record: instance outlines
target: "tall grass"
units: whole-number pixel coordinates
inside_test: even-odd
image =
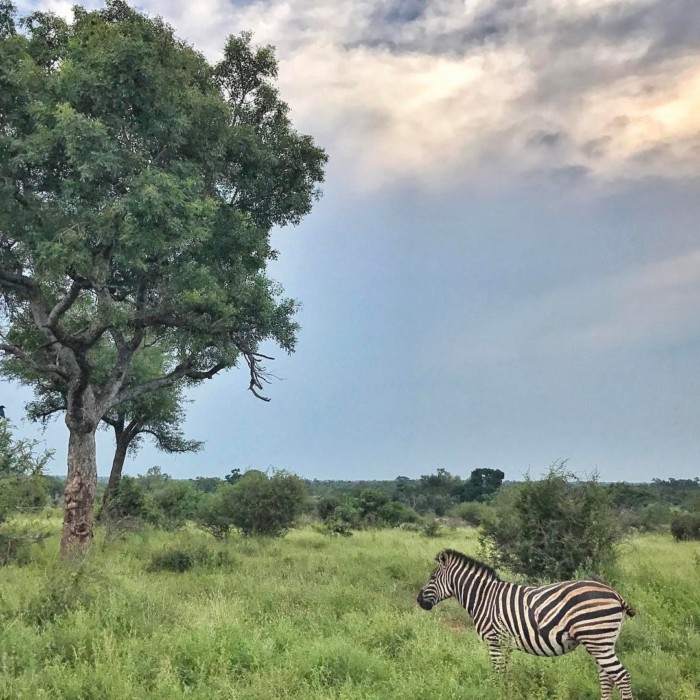
[[[492,674],[486,650],[463,610],[450,600],[426,614],[415,603],[415,594],[430,573],[436,551],[447,546],[477,555],[476,533],[470,529],[447,530],[436,539],[398,530],[357,533],[353,538],[331,538],[304,528],[276,541],[231,539],[221,544],[200,532],[130,534],[125,541],[97,542],[89,559],[69,568],[58,561],[56,540],[37,549],[29,566],[0,568],[0,698],[99,700],[135,698],[232,698],[268,700],[279,698],[447,700],[455,698],[584,700],[600,697],[593,660],[582,649],[560,659],[541,659],[514,652],[506,680]],[[697,544],[672,542],[671,537],[649,536],[634,540],[624,551],[615,584],[639,613],[625,625],[617,648],[630,671],[637,700],[700,700],[700,569],[696,558]],[[153,558],[173,549],[192,554],[189,568],[182,573],[152,570],[169,557]]]

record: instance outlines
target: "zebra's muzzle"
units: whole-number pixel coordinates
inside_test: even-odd
[[[423,595],[422,589],[417,596],[417,601],[420,607],[425,610],[431,610],[434,604],[431,602],[425,599]]]

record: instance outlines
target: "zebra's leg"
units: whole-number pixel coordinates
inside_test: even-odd
[[[603,673],[609,680],[607,681],[613,683],[621,690],[622,700],[633,700],[629,673],[619,660],[615,652],[614,646],[609,644],[599,644],[583,641],[582,643],[586,649],[594,658],[598,667],[601,684],[601,688],[604,700],[610,697],[610,691],[606,694],[606,686],[603,685]]]
[[[598,673],[601,690],[601,700],[611,700],[614,684],[603,668],[598,665]]]
[[[506,666],[506,661],[503,652],[502,645],[497,639],[492,641],[487,641],[490,660],[492,665],[497,672],[502,675],[505,674]]]

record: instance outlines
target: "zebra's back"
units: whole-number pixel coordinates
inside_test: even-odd
[[[569,581],[537,587],[531,587],[502,582],[495,602],[496,626],[509,637],[514,646],[529,653],[542,656],[559,656],[571,651],[581,643],[606,639],[614,642],[618,637],[625,611],[634,612],[614,589],[601,582],[585,581]]]

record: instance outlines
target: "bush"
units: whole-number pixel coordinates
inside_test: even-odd
[[[184,545],[171,547],[153,555],[147,568],[149,572],[167,571],[179,573],[185,572],[197,565],[204,566],[208,568],[231,568],[234,563],[228,552],[220,550],[212,550],[204,544],[196,545]]]
[[[438,537],[441,533],[441,528],[440,524],[438,520],[434,518],[429,518],[424,521],[422,525],[421,532],[424,536],[430,538],[434,538]]]
[[[450,511],[451,516],[461,519],[465,523],[473,527],[478,527],[488,518],[491,511],[490,507],[483,503],[475,502],[463,502]]]
[[[47,575],[45,581],[38,586],[36,594],[30,600],[26,608],[25,613],[27,620],[33,624],[42,625],[55,622],[56,619],[78,608],[88,608],[99,597],[100,589],[104,588],[106,583],[103,577],[88,560],[84,560],[77,565],[71,562],[58,563]]]
[[[6,566],[12,564],[23,566],[31,561],[31,549],[33,544],[41,542],[50,536],[50,532],[34,532],[29,525],[19,525],[10,521],[3,524],[0,530],[0,566]]]
[[[642,532],[655,532],[666,530],[675,515],[669,506],[659,503],[652,503],[643,508],[619,513],[619,522],[622,528],[629,530],[633,529]]]
[[[135,518],[147,520],[152,519],[152,514],[146,496],[145,490],[138,479],[123,475],[116,490],[100,511],[99,516],[101,520],[112,521],[131,518]]]
[[[203,491],[199,490],[191,481],[168,480],[150,494],[150,509],[149,516],[155,524],[163,528],[172,530],[185,524],[187,520],[195,519],[202,497]]]
[[[195,565],[197,558],[194,552],[178,548],[174,548],[158,553],[154,554],[148,567],[148,571],[152,572],[163,571],[169,571],[181,573],[190,569]]]
[[[700,513],[686,513],[676,516],[671,523],[671,532],[676,541],[683,541],[700,540]]]
[[[222,484],[216,492],[205,502],[198,517],[198,523],[216,537],[225,537],[231,527],[237,527],[246,535],[282,536],[307,507],[309,494],[306,482],[296,476],[284,471],[276,472],[271,478],[256,469],[245,473],[235,484]]]
[[[607,491],[594,479],[582,481],[566,469],[566,463],[562,462],[551,467],[548,475],[540,481],[527,479],[525,483],[501,492],[494,501],[495,510],[492,518],[488,518],[482,526],[481,542],[496,565],[504,566],[533,580],[559,580],[603,574],[615,562],[616,546],[622,536],[614,520]]]

